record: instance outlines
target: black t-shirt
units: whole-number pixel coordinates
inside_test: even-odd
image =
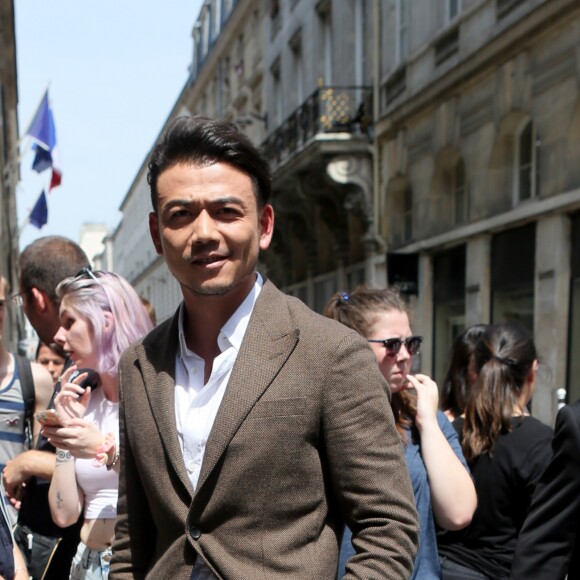
[[[469,567],[494,579],[508,578],[518,536],[530,505],[532,496],[538,480],[550,461],[553,430],[533,417],[526,416],[512,418],[512,432],[501,434],[491,453],[484,454],[469,463],[478,496],[478,505],[469,527],[462,531],[442,534],[438,538],[440,556]],[[459,418],[453,423],[460,436],[463,426],[463,419]]]

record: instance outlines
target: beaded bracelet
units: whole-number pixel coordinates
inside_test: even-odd
[[[113,459],[113,461],[109,464],[106,465],[107,469],[109,471],[114,468],[114,467],[118,462],[120,458],[120,455],[118,450],[116,448],[115,453]]]

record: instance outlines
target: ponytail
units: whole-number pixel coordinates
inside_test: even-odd
[[[483,335],[476,347],[474,355],[478,378],[469,397],[466,405],[462,444],[465,457],[470,461],[482,454],[491,452],[500,435],[511,431],[511,420],[518,406],[518,402],[537,354],[532,338],[523,327],[512,324],[491,326]]]

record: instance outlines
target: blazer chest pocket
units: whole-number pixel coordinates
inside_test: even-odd
[[[303,397],[301,398],[292,398],[269,400],[261,400],[256,403],[249,416],[253,419],[283,417],[300,416],[306,414],[307,399]]]

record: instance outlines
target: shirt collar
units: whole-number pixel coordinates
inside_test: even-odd
[[[230,346],[232,346],[239,352],[250,318],[264,282],[262,276],[257,271],[256,276],[256,280],[251,290],[242,303],[223,326],[218,336],[218,345],[222,352]],[[182,359],[193,353],[187,348],[184,332],[184,323],[185,309],[183,300],[179,308],[178,321],[179,355]]]

